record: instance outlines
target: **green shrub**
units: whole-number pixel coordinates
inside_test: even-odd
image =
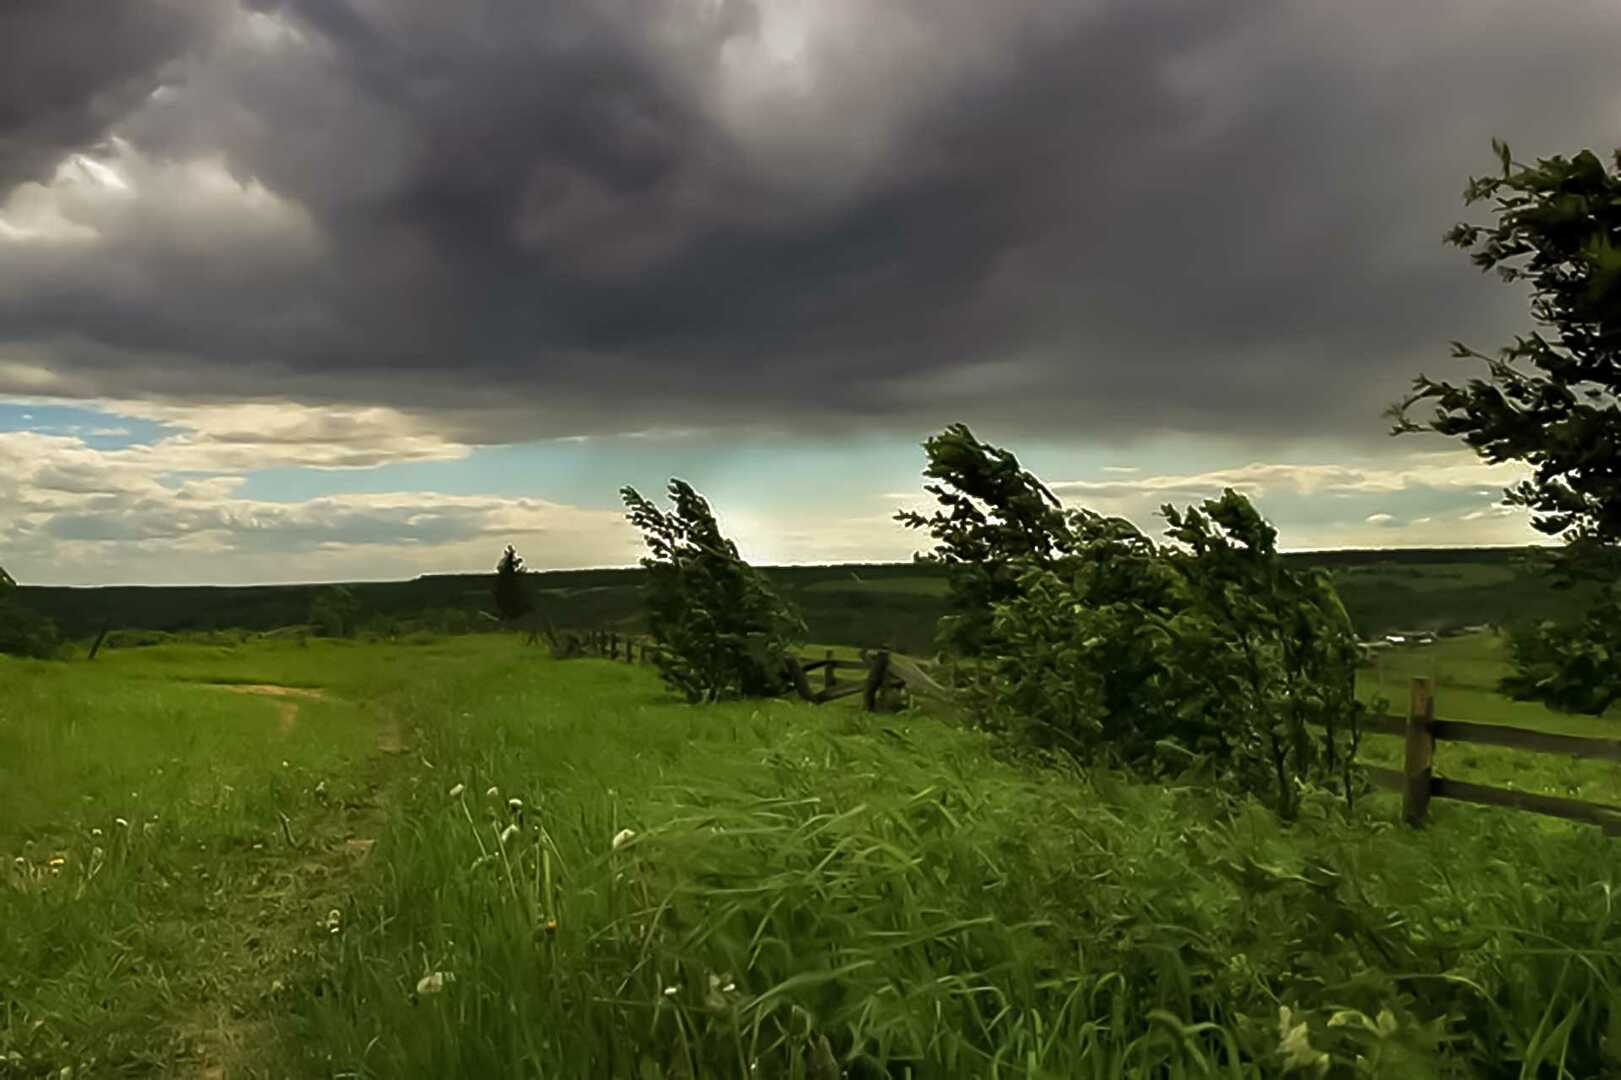
[[[674,508],[666,515],[629,486],[621,490],[631,522],[642,530],[651,555],[640,560],[650,575],[646,588],[648,630],[658,647],[654,660],[666,682],[694,702],[733,695],[770,696],[788,689],[783,656],[790,643],[804,634],[804,622],[771,588],[762,574],[741,559],[734,543],[722,535],[707,502],[683,480],[671,479],[668,490]]]
[[[60,637],[53,621],[16,601],[0,596],[0,654],[43,659],[56,657],[60,646]]]
[[[1157,545],[1129,522],[1083,510],[1062,510],[1046,488],[1008,453],[978,442],[960,425],[928,443],[930,472],[947,486],[931,488],[948,510],[928,519],[906,514],[908,525],[927,527],[940,543],[935,556],[947,566],[956,613],[942,629],[941,643],[981,662],[967,694],[982,722],[1035,746],[1154,771],[1201,756],[1230,787],[1256,794],[1286,818],[1296,815],[1303,784],[1333,785],[1350,800],[1357,784],[1351,770],[1363,708],[1355,698],[1355,670],[1360,653],[1352,627],[1326,573],[1287,569],[1276,547],[1276,532],[1242,496],[1231,490],[1184,513],[1164,506],[1170,544]]]

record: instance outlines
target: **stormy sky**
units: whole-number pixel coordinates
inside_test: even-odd
[[[1236,486],[1254,496],[1290,547],[1518,543],[1533,536],[1495,503],[1510,475],[1432,438],[1391,439],[1380,413],[1418,373],[1466,377],[1450,339],[1492,349],[1530,327],[1524,294],[1482,275],[1440,237],[1451,224],[1487,214],[1460,199],[1468,177],[1491,171],[1493,135],[1523,159],[1621,146],[1621,9],[1608,2],[1001,0],[11,0],[0,8],[0,563],[25,583],[335,580],[489,568],[510,540],[537,566],[625,565],[639,554],[616,494],[682,474],[711,496],[749,558],[801,562],[907,558],[919,543],[889,516],[920,501],[921,439],[953,420],[1015,450],[1066,499],[1153,525],[1153,509]]]

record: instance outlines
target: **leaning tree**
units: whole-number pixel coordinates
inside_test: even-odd
[[[694,702],[733,695],[770,696],[788,688],[783,655],[806,629],[798,613],[772,590],[762,573],[742,559],[735,544],[723,535],[707,501],[683,480],[671,478],[667,489],[673,508],[664,512],[629,486],[621,489],[629,520],[642,531],[650,554],[640,561],[649,574],[646,592],[648,627],[657,647],[654,659],[666,682]]]
[[[1483,362],[1485,373],[1460,385],[1419,375],[1410,396],[1390,409],[1397,434],[1427,430],[1460,439],[1490,463],[1520,463],[1531,475],[1505,490],[1506,503],[1529,511],[1534,530],[1565,542],[1546,561],[1557,585],[1565,587],[1585,579],[1600,586],[1594,607],[1568,623],[1550,621],[1516,631],[1512,639],[1515,670],[1502,687],[1513,695],[1564,710],[1598,714],[1621,697],[1621,477],[1621,151],[1616,152],[1613,172],[1591,151],[1539,160],[1534,166],[1515,162],[1506,144],[1493,140],[1501,175],[1470,180],[1465,203],[1494,200],[1495,224],[1458,224],[1445,241],[1470,250],[1473,263],[1529,290],[1535,330],[1490,356],[1455,341],[1453,356]],[[1421,404],[1432,411],[1418,420],[1411,415]]]

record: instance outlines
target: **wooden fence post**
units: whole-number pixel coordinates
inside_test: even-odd
[[[88,661],[93,661],[96,657],[99,650],[110,629],[110,620],[105,620],[90,649],[87,658]]]
[[[834,688],[835,684],[835,667],[834,654],[833,650],[827,650],[826,654],[827,664],[824,670],[824,690],[830,690]]]
[[[864,693],[864,707],[867,712],[877,711],[878,695],[885,682],[888,671],[889,654],[887,650],[880,650],[873,654]]]
[[[1403,800],[1403,816],[1410,825],[1418,825],[1424,820],[1431,795],[1435,733],[1435,706],[1431,680],[1417,676],[1411,680],[1409,712],[1406,723]]]

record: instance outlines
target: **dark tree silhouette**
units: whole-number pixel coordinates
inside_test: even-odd
[[[1566,544],[1542,560],[1559,585],[1594,579],[1603,585],[1596,607],[1570,624],[1548,622],[1516,632],[1512,641],[1517,670],[1502,686],[1517,697],[1542,701],[1557,709],[1597,714],[1621,697],[1621,596],[1616,571],[1621,562],[1621,151],[1611,173],[1592,151],[1540,160],[1533,166],[1514,163],[1508,146],[1494,140],[1501,176],[1470,180],[1466,203],[1495,198],[1497,222],[1491,228],[1460,223],[1445,236],[1448,243],[1473,250],[1471,260],[1484,270],[1495,269],[1505,282],[1530,285],[1532,318],[1541,327],[1490,356],[1455,341],[1454,356],[1482,361],[1487,373],[1460,386],[1419,375],[1411,396],[1390,409],[1397,434],[1427,430],[1460,439],[1490,463],[1518,462],[1531,467],[1531,477],[1505,490],[1505,503],[1529,510],[1533,528]],[[1430,417],[1416,422],[1408,413],[1423,402],[1434,407]]]
[[[508,622],[515,622],[532,613],[536,609],[525,578],[526,569],[521,558],[509,544],[496,568],[496,578],[492,592],[494,603],[502,619]]]

